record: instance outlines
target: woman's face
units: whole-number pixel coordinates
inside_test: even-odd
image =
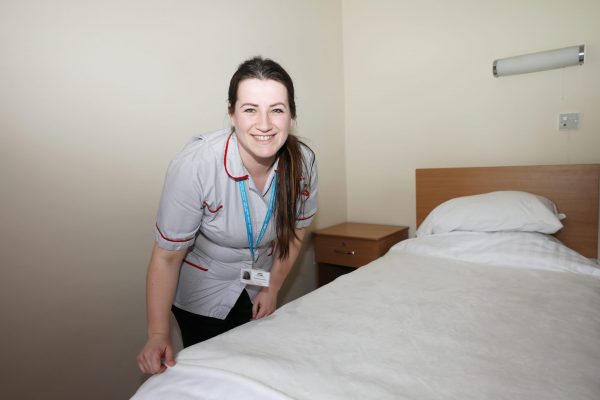
[[[273,80],[247,79],[240,82],[237,93],[237,101],[230,116],[231,122],[235,128],[242,160],[248,169],[253,162],[262,165],[270,165],[274,162],[276,154],[286,141],[292,124],[292,117],[289,109],[287,88],[281,83]]]

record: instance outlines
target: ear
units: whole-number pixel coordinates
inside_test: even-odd
[[[231,107],[229,102],[227,102],[228,108],[227,106],[227,111],[230,122],[230,125],[232,126],[236,125],[234,123],[234,118],[233,113],[230,113]]]

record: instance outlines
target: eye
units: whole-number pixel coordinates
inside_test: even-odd
[[[282,109],[280,108],[276,108],[272,110],[272,112],[277,113],[282,113],[286,112]]]
[[[247,113],[254,113],[255,111],[255,109],[253,108],[245,108],[247,109],[243,109],[242,112]]]

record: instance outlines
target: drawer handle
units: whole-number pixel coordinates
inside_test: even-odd
[[[351,255],[355,255],[355,251],[349,251],[334,249],[334,252],[340,254]]]

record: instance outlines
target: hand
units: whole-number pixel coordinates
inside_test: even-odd
[[[275,311],[277,304],[277,293],[274,289],[270,288],[263,288],[258,294],[255,299],[253,306],[252,313],[252,319],[255,320],[260,319],[271,314]]]
[[[175,362],[173,356],[173,349],[170,341],[168,335],[160,334],[154,334],[149,336],[148,340],[144,347],[137,358],[138,366],[143,373],[151,374],[162,373],[167,369],[166,364],[170,367],[174,366]]]

